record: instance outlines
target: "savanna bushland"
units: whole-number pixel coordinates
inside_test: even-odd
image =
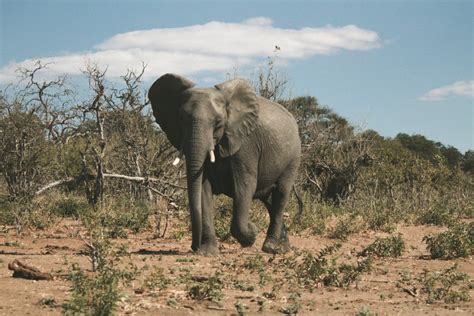
[[[221,254],[215,257],[196,256],[190,252],[190,222],[187,207],[185,169],[183,162],[175,167],[170,164],[178,154],[155,122],[142,80],[145,69],[124,74],[119,81],[106,80],[106,71],[95,65],[88,65],[79,84],[67,77],[44,79],[49,67],[39,61],[33,69],[18,69],[19,81],[6,86],[0,92],[0,288],[0,313],[28,313],[40,308],[51,313],[107,315],[115,313],[162,314],[191,313],[264,313],[338,313],[359,315],[405,313],[427,311],[448,314],[454,310],[460,313],[472,311],[474,228],[474,151],[460,152],[455,148],[431,140],[421,135],[407,135],[402,131],[394,138],[383,137],[373,130],[365,130],[353,125],[329,107],[318,103],[316,96],[289,97],[288,79],[274,68],[274,57],[250,79],[259,95],[284,105],[297,119],[302,145],[302,161],[294,196],[285,214],[294,248],[289,254],[272,256],[259,251],[269,222],[267,212],[262,204],[254,202],[251,213],[261,232],[253,248],[241,248],[229,234],[232,200],[216,196],[216,232],[220,241]],[[24,261],[53,276],[49,281],[33,281],[12,277],[6,266],[15,259]]]

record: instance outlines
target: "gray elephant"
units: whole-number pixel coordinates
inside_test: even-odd
[[[285,108],[278,104],[257,96],[254,90],[246,80],[238,79],[227,81],[212,88],[193,88],[194,84],[181,76],[170,74],[165,74],[154,82],[148,93],[155,118],[169,140],[186,158],[188,196],[192,227],[192,250],[209,255],[219,252],[214,228],[213,195],[224,194],[233,198],[233,214],[230,232],[244,248],[254,244],[258,229],[249,219],[249,209],[253,199],[261,199],[269,210],[270,222],[262,250],[268,253],[286,253],[290,247],[286,230],[283,220],[283,211],[289,200],[300,163],[301,145],[296,122],[294,118]]]

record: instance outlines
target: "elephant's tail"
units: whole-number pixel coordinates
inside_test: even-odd
[[[301,222],[301,218],[304,210],[304,205],[300,192],[296,189],[296,185],[294,183],[293,187],[293,191],[297,199],[298,206],[298,210],[294,218],[294,224],[295,222],[298,226]]]

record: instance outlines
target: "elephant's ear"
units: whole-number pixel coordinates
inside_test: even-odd
[[[215,87],[222,92],[228,103],[227,108],[227,121],[223,136],[219,143],[219,152],[222,157],[226,157],[232,155],[238,151],[243,142],[247,139],[249,134],[255,129],[258,116],[259,108],[255,91],[246,80],[240,79],[234,79],[215,86]]]
[[[182,141],[183,136],[178,124],[179,118],[179,108],[184,104],[183,93],[184,91],[194,86],[194,83],[180,76],[173,74],[165,74],[156,80],[150,88],[148,93],[148,97],[151,103],[154,115],[161,128],[166,134],[169,140],[176,149],[181,149]]]

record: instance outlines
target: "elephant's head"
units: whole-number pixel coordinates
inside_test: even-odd
[[[153,109],[154,116],[171,143],[186,156],[186,162],[188,185],[188,194],[192,221],[193,239],[192,248],[195,250],[199,248],[202,228],[201,211],[201,189],[203,167],[209,153],[212,159],[214,149],[218,150],[220,158],[232,155],[238,151],[241,145],[255,127],[258,115],[257,95],[247,81],[240,79],[231,80],[218,85],[213,88],[202,89],[194,88],[194,84],[185,78],[172,74],[165,74],[154,82],[149,91],[148,96]]]

